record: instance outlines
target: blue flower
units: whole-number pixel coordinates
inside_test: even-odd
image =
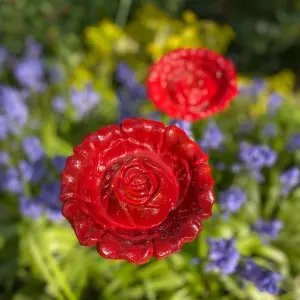
[[[55,96],[52,100],[52,106],[55,111],[59,113],[64,113],[67,107],[67,104],[64,98],[60,96]]]
[[[17,169],[13,167],[9,167],[6,171],[5,173],[1,174],[0,183],[1,186],[0,186],[2,190],[10,192],[14,194],[18,194],[22,192],[23,188],[23,187],[18,170]]]
[[[241,189],[237,187],[230,187],[230,188],[224,191],[220,192],[219,196],[219,200],[220,206],[222,211],[227,215],[230,213],[234,213],[240,210],[241,206],[245,203],[246,199],[246,196],[242,189]]]
[[[287,147],[290,152],[294,152],[300,149],[300,133],[296,133],[294,134],[290,137],[290,138],[288,142]]]
[[[208,243],[210,247],[208,255],[210,261],[206,268],[207,271],[213,270],[214,271],[219,271],[225,274],[232,274],[237,268],[240,257],[240,255],[235,246],[235,239],[208,239]]]
[[[261,169],[265,167],[270,167],[274,165],[277,159],[277,154],[274,150],[269,147],[265,145],[253,145],[242,142],[240,145],[240,149],[239,156],[241,160],[247,168],[251,170],[255,178],[260,181],[264,179],[261,173]]]
[[[253,94],[257,94],[262,92],[266,89],[267,85],[267,82],[264,80],[260,78],[254,78],[253,83],[252,81],[252,86],[251,90]]]
[[[157,121],[161,121],[160,118],[160,117],[159,113],[155,112],[151,112],[147,114],[146,113],[146,118],[150,120]]]
[[[116,90],[117,97],[118,101],[119,121],[120,123],[123,119],[131,117],[136,117],[140,116],[139,107],[141,103],[141,99],[138,98],[134,95],[132,93],[127,87],[121,87]]]
[[[262,129],[261,133],[263,137],[275,137],[277,134],[277,126],[275,124],[269,123],[267,124],[265,124]]]
[[[9,130],[6,118],[4,116],[0,115],[0,140],[2,140],[6,138],[9,132]]]
[[[178,120],[177,121],[173,121],[169,124],[172,125],[174,125],[178,127],[184,131],[187,135],[187,136],[192,138],[193,136],[192,127],[192,123],[188,121]]]
[[[21,196],[19,200],[20,206],[20,211],[23,216],[31,218],[35,220],[39,219],[42,213],[42,206],[40,202],[35,199],[31,199],[27,197],[23,196]]]
[[[260,219],[258,220],[257,220],[256,224],[253,225],[251,229],[255,232],[256,232],[264,238],[268,238],[275,239],[277,238],[279,232],[283,226],[282,222],[278,220],[273,220],[268,222]]]
[[[9,159],[9,155],[8,153],[4,151],[0,151],[0,166],[3,165],[5,166],[8,165]],[[0,130],[1,128],[1,123],[0,125]]]
[[[146,95],[146,91],[145,87],[137,82],[134,71],[130,69],[128,65],[124,63],[120,63],[117,67],[116,72],[116,80],[122,85],[117,89],[116,93],[118,101],[119,115],[119,121],[121,121],[125,118],[132,117],[136,117],[140,115],[139,110],[140,105],[145,101]]]
[[[123,63],[119,63],[116,70],[116,80],[120,83],[124,85],[137,97],[142,98],[146,98],[146,91],[145,87],[139,84],[136,79],[135,74],[135,73],[127,64]]]
[[[99,95],[93,88],[90,84],[87,84],[83,90],[79,90],[73,89],[71,92],[71,102],[74,108],[75,108],[77,119],[81,119],[91,112],[92,108],[93,110],[99,102],[100,101],[100,97]]]
[[[208,151],[210,149],[216,149],[214,150],[220,149],[221,145],[222,145],[225,138],[223,132],[220,130],[215,121],[209,121],[208,125],[204,132],[203,137],[203,139],[199,141],[200,146],[202,147],[204,151]]]
[[[38,219],[42,214],[46,215],[47,219],[54,222],[62,220],[61,207],[61,203],[59,199],[60,193],[60,181],[55,181],[50,183],[46,183],[42,185],[40,193],[37,198],[29,199],[28,197],[22,196],[20,198],[20,211],[25,217],[29,217],[33,219]]]
[[[30,162],[34,163],[41,159],[44,155],[44,150],[38,138],[34,136],[32,136],[25,138],[22,143],[23,147],[23,148]]]
[[[52,163],[55,168],[58,172],[62,172],[65,167],[66,163],[66,161],[67,157],[63,156],[56,156],[52,159]]]
[[[40,194],[38,198],[40,202],[43,207],[43,210],[46,214],[49,220],[54,221],[58,221],[62,219],[61,208],[60,194],[61,186],[60,181],[54,181],[54,182],[43,184],[42,187]]]
[[[268,112],[272,114],[276,112],[280,107],[283,101],[283,98],[279,95],[276,93],[271,93],[271,96],[270,94],[269,99],[267,107]]]
[[[282,281],[282,277],[279,273],[268,270],[257,265],[253,260],[249,259],[247,259],[244,265],[240,267],[239,273],[240,277],[246,280],[253,282],[259,291],[263,292],[267,292],[271,294],[277,295],[278,294],[280,290],[278,286],[278,284]]]
[[[22,87],[31,89],[34,91],[41,91],[45,88],[45,84],[43,83],[44,75],[44,64],[42,60],[38,58],[25,57],[17,63],[14,69],[14,74],[16,78]]]
[[[46,170],[45,163],[43,159],[40,159],[33,163],[30,163],[24,160],[19,163],[19,168],[24,179],[30,182],[35,183],[36,183],[43,178],[46,174]]]
[[[282,185],[281,193],[283,196],[287,196],[300,182],[300,169],[297,167],[290,167],[290,168],[282,173],[280,177],[280,181]]]
[[[250,84],[244,86],[240,86],[239,89],[239,93],[242,95],[254,96],[253,102],[254,101],[255,101],[257,96],[265,90],[267,86],[267,82],[264,80],[260,78],[254,78],[253,82]]]
[[[26,95],[22,93],[14,88],[6,86],[0,86],[0,112],[1,110],[4,117],[5,115],[7,127],[9,132],[16,133],[27,123],[28,119],[28,109],[24,101]]]

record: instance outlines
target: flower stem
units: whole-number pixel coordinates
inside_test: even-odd
[[[115,21],[119,26],[124,27],[126,24],[130,9],[132,4],[132,0],[120,0],[119,8],[118,9],[116,19]]]

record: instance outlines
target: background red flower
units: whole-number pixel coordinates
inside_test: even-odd
[[[208,157],[195,142],[191,141],[181,129],[175,126],[166,127],[162,122],[131,118],[123,121],[120,126],[112,125],[103,128],[87,136],[81,144],[74,149],[74,154],[68,158],[63,173],[61,199],[64,203],[63,208],[63,214],[72,225],[81,244],[87,246],[97,245],[100,255],[112,259],[124,259],[134,263],[145,263],[153,256],[161,258],[179,250],[183,244],[194,239],[202,229],[201,221],[210,217],[212,205],[214,201],[213,188],[213,181],[210,168],[207,164]]]
[[[217,112],[225,109],[229,104],[237,92],[237,77],[234,66],[231,62],[217,53],[207,49],[192,49],[179,49],[169,53],[163,57],[151,67],[147,82],[149,99],[153,101],[157,108],[173,118],[194,121],[202,118],[206,118]]]

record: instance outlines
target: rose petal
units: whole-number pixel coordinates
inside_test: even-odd
[[[176,222],[172,223],[171,228],[166,230],[161,238],[156,239],[154,242],[154,256],[160,259],[172,253],[179,251],[185,243],[194,240],[202,229],[202,226],[200,222],[197,218],[192,218],[192,217],[187,220],[183,220],[180,222]]]
[[[87,135],[82,143],[74,149],[74,153],[79,153],[83,155],[86,154],[90,159],[91,155],[91,154],[95,153],[96,154],[105,149],[110,147],[112,143],[114,143],[116,140],[121,138],[121,134],[119,126],[115,125],[108,125],[91,134]]]
[[[78,182],[79,178],[84,171],[84,170],[89,163],[86,159],[86,158],[79,154],[74,154],[74,155],[68,158],[67,157],[65,169],[62,174],[62,180],[61,195],[60,197],[61,201],[65,201],[66,199],[76,197],[76,196],[78,192]]]
[[[94,223],[93,223],[92,219],[85,215],[81,214],[74,217],[73,226],[78,239],[81,245],[86,246],[92,246],[96,245],[99,239],[103,233],[103,231],[98,228],[96,228]]]
[[[98,250],[99,254],[106,258],[113,259],[123,259],[136,264],[141,264],[146,263],[150,259],[153,254],[153,245],[151,240],[129,241],[124,239],[120,236],[117,237],[107,232],[99,241],[98,246]]]
[[[159,152],[163,142],[164,134],[166,128],[164,124],[160,122],[149,120],[143,120],[136,118],[131,118],[123,121],[121,125],[121,129],[123,133],[130,139],[135,141],[139,144],[142,144],[150,150],[157,152]]]
[[[198,205],[200,208],[199,215],[202,221],[203,220],[210,218],[212,214],[212,207],[215,201],[215,197],[213,191],[211,187],[208,187],[204,189],[200,191],[199,190],[198,199]]]

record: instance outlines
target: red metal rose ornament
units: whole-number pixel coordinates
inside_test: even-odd
[[[151,257],[162,258],[174,252],[179,251],[183,244],[196,238],[202,228],[202,220],[209,218],[214,200],[211,170],[207,163],[208,157],[199,147],[196,143],[189,139],[183,130],[175,126],[166,127],[163,123],[142,119],[130,118],[123,121],[121,125],[113,125],[107,126],[85,137],[82,143],[74,149],[74,154],[67,159],[62,178],[62,187],[60,199],[64,202],[63,207],[63,214],[72,225],[80,243],[85,246],[97,246],[99,254],[106,258],[113,259],[123,259],[136,264],[146,263]]]
[[[173,118],[194,121],[205,118],[225,109],[233,99],[237,92],[237,75],[233,64],[217,53],[207,49],[179,49],[169,53],[163,57],[151,67],[147,81],[148,95],[157,108]]]

